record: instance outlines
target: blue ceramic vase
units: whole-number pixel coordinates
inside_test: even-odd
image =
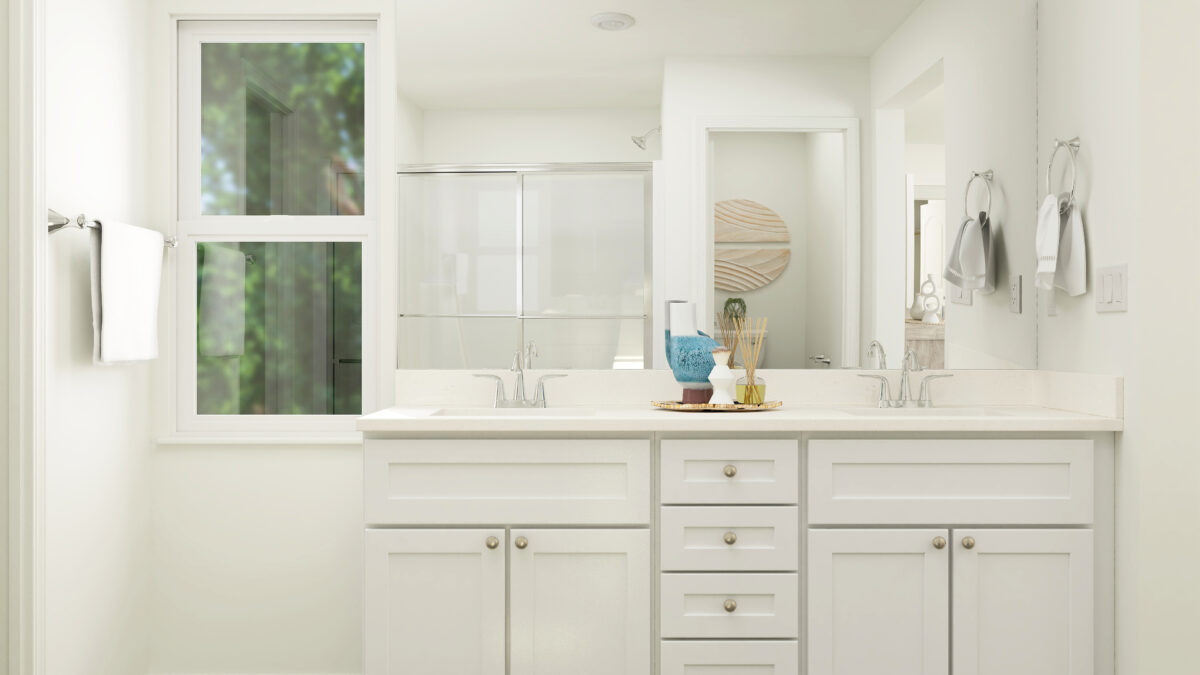
[[[708,401],[712,391],[712,384],[707,380],[715,365],[712,351],[721,345],[717,341],[701,332],[697,335],[672,337],[670,330],[666,330],[665,340],[667,361],[677,382],[684,386],[683,403],[703,403]]]

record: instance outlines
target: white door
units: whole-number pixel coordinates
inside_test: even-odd
[[[551,530],[522,529],[511,532],[510,609],[511,675],[649,675],[651,647],[650,542],[648,530]]]
[[[1093,582],[1094,556],[1091,530],[955,530],[953,538],[954,562],[953,638],[955,675],[1092,675],[1094,654]]]
[[[949,534],[947,530],[858,530],[810,530],[808,537],[808,675],[947,675],[949,662]]]
[[[366,530],[365,627],[365,675],[505,675],[505,533],[503,529],[481,530]]]

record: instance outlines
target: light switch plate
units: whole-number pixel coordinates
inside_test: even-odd
[[[1017,314],[1022,313],[1022,290],[1023,282],[1022,275],[1017,275],[1010,279],[1010,312]]]
[[[1043,289],[1039,291],[1039,296],[1044,304],[1046,317],[1052,317],[1057,316],[1057,310],[1056,291],[1052,289],[1048,290]]]
[[[950,302],[956,304],[970,306],[973,304],[973,291],[965,290],[951,284],[947,284],[947,291]]]
[[[1123,312],[1128,311],[1128,276],[1127,265],[1120,265],[1101,268],[1097,270],[1094,291],[1096,295],[1096,311],[1100,313]]]

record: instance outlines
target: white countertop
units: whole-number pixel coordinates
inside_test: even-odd
[[[357,429],[370,435],[439,434],[494,432],[501,433],[535,433],[713,432],[1110,432],[1123,430],[1123,419],[1035,406],[976,406],[967,408],[947,406],[925,409],[881,409],[865,406],[828,406],[794,405],[767,411],[743,413],[718,413],[678,412],[658,409],[648,406],[593,407],[560,407],[531,411],[441,406],[388,408],[358,419]]]

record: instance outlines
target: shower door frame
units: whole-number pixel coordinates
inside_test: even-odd
[[[402,165],[397,168],[397,178],[412,175],[466,175],[511,174],[517,178],[516,245],[516,277],[517,281],[516,308],[514,315],[437,315],[403,312],[397,307],[397,327],[403,318],[512,318],[518,322],[518,350],[527,344],[525,337],[525,321],[546,319],[585,320],[633,320],[639,318],[643,321],[643,370],[653,368],[654,319],[653,308],[654,171],[652,162],[592,162],[588,163],[538,163],[416,164]],[[641,316],[625,315],[562,315],[551,317],[526,314],[524,310],[524,176],[530,174],[589,174],[623,172],[644,174],[643,307]],[[396,332],[397,363],[400,357],[399,328]],[[402,246],[403,237],[398,224],[397,241]],[[402,292],[397,301],[404,301]],[[396,213],[404,213],[401,207]]]

